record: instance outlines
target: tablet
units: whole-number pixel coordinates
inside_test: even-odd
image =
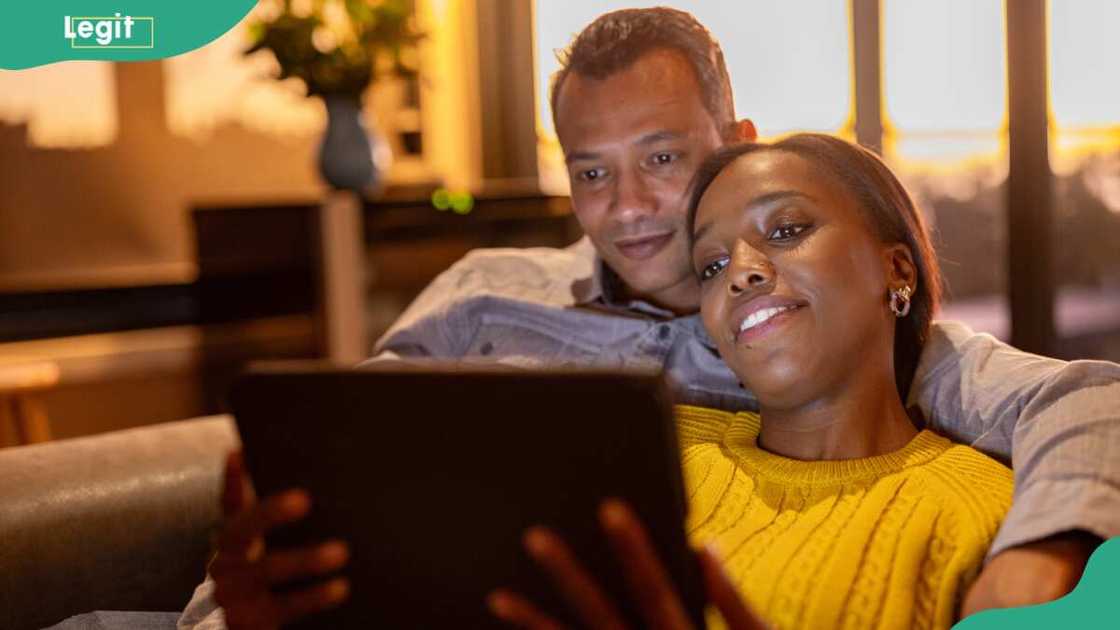
[[[624,497],[645,522],[653,542],[697,627],[703,627],[703,587],[698,565],[687,545],[683,527],[686,508],[675,428],[666,388],[658,375],[596,372],[530,372],[432,365],[424,371],[396,366],[356,369],[277,367],[252,370],[236,383],[229,398],[243,442],[246,465],[261,496],[292,487],[307,488],[314,500],[307,520],[275,531],[267,541],[274,549],[342,537],[351,545],[351,562],[344,572],[351,580],[351,598],[340,608],[308,618],[299,628],[504,628],[487,610],[484,596],[496,587],[508,587],[527,595],[561,620],[574,624],[545,576],[521,549],[521,535],[528,526],[544,523],[562,534],[636,627],[642,624],[626,593],[622,575],[596,520],[597,506],[606,497]]]

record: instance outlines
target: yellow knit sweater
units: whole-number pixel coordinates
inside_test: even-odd
[[[947,628],[955,621],[959,601],[981,567],[984,556],[1011,502],[1013,480],[1010,470],[971,448],[958,445],[925,430],[899,451],[866,459],[810,462],[789,459],[758,449],[759,416],[681,406],[677,408],[685,482],[691,508],[686,529],[695,543],[714,543],[729,573],[753,609],[774,628],[830,629]]]

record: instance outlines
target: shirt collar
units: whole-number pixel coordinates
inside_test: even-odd
[[[711,352],[716,352],[716,346],[707,333],[698,314],[677,317],[672,312],[653,305],[642,300],[622,300],[619,296],[621,292],[621,280],[597,253],[589,238],[585,237],[570,247],[570,251],[577,255],[586,257],[590,264],[592,273],[573,282],[572,288],[575,305],[605,308],[615,311],[623,311],[663,320],[677,320]]]
[[[585,237],[571,247],[572,252],[591,258],[591,277],[582,278],[573,283],[573,294],[576,304],[582,306],[600,306],[615,310],[623,310],[665,320],[677,318],[673,312],[654,305],[642,300],[628,300],[622,297],[622,282],[620,278],[597,253],[589,238]]]

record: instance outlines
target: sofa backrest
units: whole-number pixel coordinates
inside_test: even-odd
[[[237,445],[236,431],[230,417],[220,416],[169,423],[88,437],[0,450],[0,628],[15,630],[48,626],[71,616],[94,610],[181,610],[204,575],[209,554],[210,534],[218,521],[221,478],[225,454]]]

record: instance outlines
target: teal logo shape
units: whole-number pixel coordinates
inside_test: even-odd
[[[67,60],[135,61],[167,58],[199,48],[215,40],[238,24],[256,4],[256,0],[195,0],[191,2],[168,2],[164,0],[25,0],[9,3],[4,12],[5,23],[19,26],[8,30],[0,41],[0,69],[19,70]]]
[[[1017,630],[1026,630],[1064,628],[1087,630],[1120,627],[1116,614],[1117,586],[1120,582],[1120,538],[1114,538],[1105,542],[1095,550],[1088,562],[1084,573],[1077,587],[1067,595],[1050,603],[1020,608],[989,610],[972,615],[953,626],[954,630],[984,630],[1013,628]]]

